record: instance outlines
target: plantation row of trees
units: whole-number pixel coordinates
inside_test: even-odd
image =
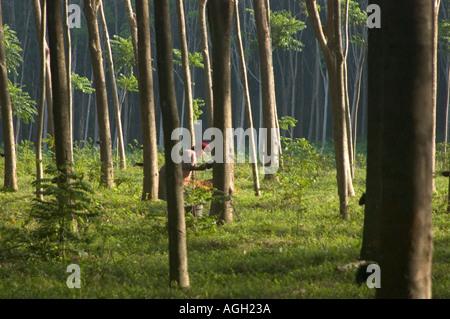
[[[323,146],[332,136],[331,97],[325,60],[307,13],[305,1],[295,0],[271,2],[271,27],[276,101],[279,118],[290,116],[299,121],[293,131],[294,137],[304,137]],[[23,140],[34,140],[36,133],[37,102],[39,98],[39,47],[34,28],[35,12],[28,1],[3,0],[4,22],[17,38],[19,47],[15,56],[23,61],[17,60],[16,73],[10,73],[11,81],[30,96],[29,104],[20,103],[20,109],[14,113],[15,138],[18,144]],[[110,36],[122,121],[123,140],[125,148],[136,139],[142,145],[137,77],[126,5],[123,0],[111,0],[103,2],[105,19]],[[367,135],[367,33],[366,18],[367,0],[356,1],[350,0],[349,4],[348,17],[347,86],[354,140],[364,141]],[[73,100],[73,135],[74,141],[99,140],[99,132],[96,120],[95,97],[90,88],[94,78],[89,51],[89,39],[86,18],[83,11],[79,28],[71,28],[71,70],[82,78],[74,77]],[[183,4],[186,32],[186,44],[190,54],[192,103],[206,126],[212,126],[207,110],[209,100],[202,56],[203,50],[197,0],[184,0]],[[252,1],[240,0],[239,5],[243,45],[247,61],[249,94],[251,98],[255,127],[262,127],[262,95],[264,91],[260,89],[261,75],[259,69],[255,19]],[[440,20],[442,20],[438,62],[439,80],[437,119],[437,134],[440,141],[444,140],[448,74],[448,28],[445,21],[448,7],[447,1],[441,1]],[[231,62],[232,74],[233,127],[247,127],[244,87],[240,74],[239,53],[236,37],[233,33]],[[187,127],[189,112],[185,99],[189,93],[185,93],[181,59],[181,46],[175,1],[171,1],[171,20],[174,25],[172,29],[176,75],[175,79],[176,91],[181,124]],[[108,104],[111,118],[114,113],[113,84],[107,75]],[[157,137],[159,145],[163,144],[161,112],[156,110]],[[112,137],[120,136],[116,122],[111,120]],[[321,0],[317,2],[321,7],[320,16],[325,20],[326,2]],[[150,25],[153,56],[155,51],[154,25]],[[44,113],[44,138],[49,130],[47,113]],[[106,54],[104,32],[100,30],[101,45]],[[159,100],[158,81],[155,81],[155,101]],[[67,4],[76,4],[83,8],[83,0],[73,0]],[[153,4],[150,4],[150,20],[154,17]],[[118,140],[114,137],[113,145],[119,147]],[[105,55],[105,66],[109,65]]]
[[[99,142],[101,169],[100,184],[108,189],[114,186],[113,148],[118,150],[121,168],[126,168],[125,145],[129,142],[131,122],[138,126],[143,148],[143,200],[158,199],[158,136],[163,142],[165,151],[168,214],[170,279],[182,287],[189,286],[181,165],[173,162],[170,151],[178,141],[172,137],[173,130],[184,124],[192,133],[194,120],[204,111],[209,127],[216,127],[223,132],[222,154],[233,154],[232,137],[228,135],[228,128],[253,125],[252,113],[258,113],[259,127],[269,129],[267,152],[278,160],[281,149],[280,124],[296,127],[294,118],[299,118],[299,131],[291,130],[291,136],[304,136],[308,126],[308,138],[324,141],[333,135],[340,213],[345,220],[349,218],[348,197],[354,195],[352,183],[358,120],[373,112],[361,127],[369,132],[369,150],[381,155],[376,167],[372,157],[367,172],[381,178],[371,184],[383,193],[367,189],[368,208],[376,208],[374,228],[379,245],[369,257],[380,262],[391,283],[380,296],[430,297],[429,267],[431,259],[430,227],[432,168],[436,127],[435,110],[437,86],[433,94],[432,83],[437,77],[438,63],[435,59],[435,73],[431,74],[432,57],[437,55],[431,40],[438,32],[425,27],[434,18],[437,26],[437,11],[433,14],[431,3],[424,0],[409,1],[407,21],[399,25],[394,17],[395,8],[390,1],[372,1],[383,9],[381,30],[368,30],[365,24],[367,3],[350,1],[288,1],[271,8],[270,0],[239,1],[233,0],[187,1],[153,1],[153,8],[147,0],[130,2],[87,0],[77,3],[83,11],[81,29],[71,29],[68,1],[53,0],[41,1],[35,0],[21,10],[29,23],[33,11],[39,59],[39,73],[38,106],[36,111],[27,95],[21,95],[27,103],[22,116],[12,104],[14,91],[9,89],[9,76],[18,79],[20,61],[24,61],[21,79],[25,82],[25,68],[37,63],[28,63],[24,52],[32,52],[31,46],[21,53],[18,38],[6,28],[0,32],[0,80],[5,166],[4,187],[17,190],[15,147],[24,131],[23,118],[36,118],[36,129],[28,126],[29,138],[35,136],[37,181],[42,177],[42,138],[49,133],[59,174],[55,182],[61,190],[68,186],[73,176],[73,144],[75,140],[86,141],[88,136]],[[217,200],[212,203],[211,212],[221,223],[233,221],[232,200],[234,189],[234,162],[213,164],[213,184]],[[369,94],[376,94],[365,107],[358,108],[362,92],[367,92],[363,82],[368,32],[375,35],[369,41],[369,54],[380,48],[380,55],[372,55],[368,80]],[[309,56],[303,53],[303,30],[313,29]],[[254,167],[255,194],[259,193],[258,169]],[[110,40],[108,21],[115,26],[115,41]],[[390,240],[403,233],[405,239],[390,247]],[[399,250],[407,251],[399,264],[393,261]],[[88,124],[95,117],[94,134],[89,135]],[[8,10],[15,10],[16,2],[1,1],[7,4]],[[198,67],[203,69],[203,81],[195,82],[199,76]],[[139,105],[139,117],[132,112],[134,104]],[[131,98],[133,90],[138,92],[138,103]],[[398,46],[390,60],[390,46]],[[400,197],[405,208],[393,204]],[[174,50],[174,43],[178,40],[181,50]],[[202,92],[206,98],[199,100],[196,92]],[[396,30],[390,39],[384,32]],[[406,163],[400,157],[411,152]],[[95,104],[92,95],[91,79],[95,90]],[[273,179],[275,173],[268,173],[264,178]],[[121,21],[119,11],[128,13]],[[325,124],[332,113],[332,125]],[[25,43],[34,38],[27,33]],[[200,49],[192,51],[196,40]],[[311,28],[305,27],[306,16]]]

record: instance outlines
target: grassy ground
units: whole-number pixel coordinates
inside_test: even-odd
[[[64,260],[46,260],[28,255],[23,247],[13,248],[22,228],[30,226],[26,223],[33,198],[33,190],[30,185],[33,179],[32,153],[28,154],[24,146],[19,159],[20,190],[14,193],[0,192],[0,243],[12,249],[0,248],[0,298],[275,298],[279,299],[374,298],[376,289],[355,285],[355,268],[341,271],[337,267],[356,261],[360,252],[364,209],[357,203],[359,195],[364,191],[364,168],[357,168],[354,184],[357,196],[350,201],[351,216],[349,220],[339,218],[335,173],[330,165],[323,166],[314,173],[314,182],[308,185],[302,193],[302,210],[298,209],[300,203],[289,197],[289,188],[276,181],[262,181],[262,197],[253,196],[251,169],[245,165],[237,165],[235,174],[236,194],[234,201],[234,223],[217,227],[214,219],[209,217],[196,218],[187,215],[188,258],[191,288],[185,290],[169,288],[167,221],[164,202],[141,202],[142,169],[130,165],[139,159],[138,150],[130,154],[129,167],[126,171],[116,171],[117,187],[111,190],[97,189],[96,161],[91,159],[88,151],[79,151],[76,155],[78,170],[83,171],[95,190],[92,204],[102,209],[101,216],[92,220],[87,233],[91,240],[83,246],[79,254],[72,254]],[[449,220],[445,205],[449,179],[438,177],[434,201],[433,223],[434,227],[433,298],[450,299],[450,280],[449,271],[450,251]],[[69,264],[78,264],[81,270],[81,289],[69,289],[65,283],[70,274],[65,271]],[[201,177],[210,178],[212,172],[207,172]],[[14,241],[10,235],[15,231]],[[207,204],[204,213],[208,212]]]

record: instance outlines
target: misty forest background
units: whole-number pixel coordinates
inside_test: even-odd
[[[303,137],[321,147],[332,144],[331,104],[325,63],[302,2],[297,0],[284,0],[271,3],[272,16],[273,58],[278,118],[289,116],[299,121],[291,131],[292,137]],[[20,47],[20,54],[23,61],[17,65],[17,74],[10,72],[10,80],[32,99],[24,105],[16,106],[14,128],[16,144],[35,140],[36,128],[35,120],[39,98],[40,55],[37,40],[32,7],[28,1],[3,0],[3,23],[16,32]],[[364,146],[367,133],[367,51],[366,0],[350,1],[349,30],[350,43],[347,62],[349,102],[353,127],[357,135],[356,143]],[[203,130],[208,127],[205,103],[206,97],[202,66],[200,32],[198,18],[198,2],[194,0],[185,0],[187,44],[191,55],[192,89],[198,116],[203,122]],[[259,63],[254,18],[251,11],[252,0],[240,0],[241,27],[248,68],[248,76],[255,128],[262,127]],[[113,41],[122,41],[125,45],[113,45],[116,73],[120,81],[120,73],[128,78],[138,75],[135,68],[126,65],[121,59],[128,54],[132,56],[129,24],[123,2],[119,0],[104,1],[104,8],[110,36]],[[446,129],[446,110],[448,106],[449,56],[447,32],[448,1],[441,1],[440,18],[440,35],[438,59],[438,80],[436,126],[437,143],[444,142]],[[99,141],[94,94],[73,88],[73,141]],[[119,83],[125,146],[142,142],[142,137],[137,82],[128,81],[128,91]],[[91,59],[89,54],[87,25],[81,9],[81,28],[71,28],[72,60],[72,72],[93,82]],[[238,49],[233,34],[232,53],[232,84],[233,128],[247,128],[245,100],[241,78]],[[181,123],[186,124],[184,108],[184,94],[181,63],[175,63],[175,83]],[[176,13],[174,7],[171,11],[173,26],[172,31],[174,50],[180,49]],[[161,109],[156,108],[158,144],[163,145]],[[114,116],[110,80],[107,76],[108,98],[111,120]],[[157,75],[155,70],[154,90],[156,106],[160,102]],[[156,56],[154,23],[151,23],[152,57]],[[116,131],[115,121],[110,122],[113,139]],[[48,129],[46,113],[43,136],[47,136]],[[153,4],[150,2],[150,17],[153,22]],[[69,4],[77,4],[82,8],[82,1],[69,1]],[[174,59],[180,61],[179,54],[174,51]],[[281,134],[286,135],[288,131],[282,130]]]

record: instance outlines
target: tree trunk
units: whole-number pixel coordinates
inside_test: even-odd
[[[119,101],[115,73],[114,65],[111,47],[110,42],[109,34],[103,8],[102,2],[99,7],[101,20],[104,33],[107,57],[110,70],[110,78],[112,90],[114,106],[114,110],[116,122],[116,126],[118,142],[117,146],[120,160],[119,168],[126,169],[126,160],[122,126],[121,116],[119,108]]]
[[[66,75],[69,91],[68,90],[69,108],[69,115],[70,119],[69,122],[70,127],[69,132],[70,130],[69,137],[70,143],[72,144],[71,148],[73,149],[73,111],[72,76],[72,65],[71,67],[72,59],[72,55],[71,40],[69,24],[68,19],[68,0],[64,0],[64,24],[63,24],[66,42],[66,57],[67,75]]]
[[[213,185],[218,190],[215,195],[222,199],[212,202],[211,207],[211,215],[217,215],[219,223],[226,222],[232,222],[233,218],[232,211],[232,198],[234,191],[234,142],[232,128],[231,82],[231,35],[234,7],[234,0],[215,0],[208,3],[208,18],[210,26],[211,36],[213,46],[212,50],[213,64],[214,112],[214,127],[220,130],[223,135],[223,140],[222,149],[223,159],[222,163],[216,162],[213,167]]]
[[[4,183],[5,189],[18,190],[16,164],[16,154],[14,138],[14,133],[12,109],[10,94],[8,84],[8,74],[6,62],[2,16],[1,1],[0,2],[0,93],[0,99],[2,115],[2,120],[4,144],[5,160]]]
[[[169,0],[154,0],[157,55],[158,75],[159,81],[161,109],[163,118],[166,174],[168,216],[170,283],[175,282],[181,287],[187,287],[191,284],[189,282],[186,235],[183,189],[183,181],[181,164],[175,164],[171,156],[171,149],[180,141],[171,139],[172,131],[179,127],[180,123],[179,119],[174,85],[173,62]],[[149,8],[144,4],[144,10]]]
[[[39,5],[39,1],[33,1],[33,5],[38,6],[36,14],[38,10],[42,13],[39,16],[40,23],[36,22],[36,26],[41,56],[41,64],[40,87],[40,97],[37,122],[36,143],[35,147],[36,149],[36,180],[39,181],[44,177],[44,173],[42,159],[42,133],[44,121],[45,99],[46,64],[47,66],[46,59],[46,23],[47,18],[46,15],[46,0],[42,0],[42,11]],[[43,199],[40,187],[36,187],[36,196],[41,199]],[[37,21],[39,19],[35,16]]]
[[[53,113],[55,134],[54,138],[56,163],[57,169],[65,176],[71,175],[73,169],[73,155],[72,144],[70,141],[70,125],[69,102],[69,88],[67,80],[67,70],[65,52],[63,22],[61,1],[57,0],[49,0],[47,5],[48,29],[50,56],[52,80]]]
[[[440,0],[434,0],[433,23],[433,62],[432,60],[433,66],[432,101],[433,126],[433,135],[432,156],[432,171],[435,172],[435,162],[436,140],[436,115],[437,93],[437,73],[438,65],[437,67],[438,47],[438,19],[440,3]],[[432,185],[432,189],[435,190],[435,180],[433,176]]]
[[[360,259],[364,260],[379,261],[379,241],[381,205],[382,192],[383,192],[381,175],[382,173],[382,153],[383,149],[382,142],[383,123],[380,108],[381,103],[385,100],[383,96],[384,92],[382,89],[385,78],[385,73],[380,71],[383,66],[383,62],[379,57],[384,55],[384,51],[385,47],[378,44],[384,43],[386,35],[382,32],[384,29],[370,28],[368,39],[370,47],[368,51],[368,109],[367,132],[367,166],[366,181],[365,204],[363,232],[362,245],[360,253]]]
[[[199,21],[201,33],[201,48],[203,57],[204,69],[205,82],[206,98],[206,103],[208,119],[208,126],[213,127],[214,105],[213,90],[210,61],[209,54],[208,39],[208,35],[206,19],[206,10],[207,0],[198,0],[199,14]]]
[[[141,107],[142,132],[143,136],[143,161],[144,165],[143,170],[144,175],[142,200],[158,198],[158,157],[154,99],[151,50],[149,16],[148,0],[136,1],[136,16],[138,35],[138,60],[139,62],[138,75],[139,92]]]
[[[180,42],[182,61],[183,76],[185,99],[186,118],[187,128],[191,135],[191,145],[193,146],[195,142],[194,122],[193,107],[192,87],[190,67],[189,63],[188,48],[186,37],[186,29],[185,24],[183,0],[177,0],[177,12],[179,35]]]
[[[333,114],[333,132],[335,151],[335,157],[337,173],[338,192],[340,200],[340,214],[345,219],[349,219],[348,200],[348,195],[354,193],[350,172],[350,166],[347,133],[347,126],[346,105],[344,55],[342,47],[340,5],[332,0],[328,0],[327,13],[327,28],[322,27],[316,3],[316,0],[307,0],[306,4],[310,20],[313,26],[314,32],[324,54],[328,72]]]
[[[99,28],[97,18],[100,2],[96,0],[84,0],[84,9],[89,35],[89,44],[94,75],[95,92],[96,96],[97,106],[98,125],[100,138],[100,149],[101,173],[100,184],[108,188],[114,187],[113,167],[112,144],[109,119],[108,105],[106,85],[103,63],[102,49],[99,32]]]
[[[425,0],[416,0],[400,1],[383,0],[378,2],[383,12],[381,19],[382,27],[380,32],[389,32],[388,36],[383,37],[383,42],[369,43],[369,51],[378,46],[384,47],[383,55],[373,57],[382,64],[377,72],[384,73],[381,106],[384,125],[382,135],[383,146],[382,157],[382,187],[379,261],[381,272],[381,288],[377,290],[377,298],[431,298],[432,227],[431,223],[432,207],[432,146],[433,142],[432,95],[432,71],[433,33],[432,29],[433,1]],[[399,23],[397,11],[399,6],[404,7],[402,23]]]
[[[258,42],[258,48],[260,65],[263,109],[263,126],[267,131],[267,139],[265,145],[265,154],[275,162],[268,162],[263,158],[263,167],[266,179],[274,178],[276,170],[279,164],[279,150],[280,144],[278,139],[276,117],[276,108],[275,83],[273,70],[272,49],[270,31],[270,27],[268,19],[269,12],[265,1],[259,0],[253,0]]]
[[[47,122],[48,130],[48,134],[53,137],[54,136],[53,115],[52,93],[51,76],[50,63],[49,54],[49,50],[46,40],[44,43],[46,57],[45,61],[46,65],[45,86],[45,90],[47,109],[47,114],[48,118]],[[39,0],[33,0],[32,3],[34,13],[36,33],[38,40],[41,35],[41,15],[42,17],[41,6]],[[41,45],[41,41],[38,41],[38,44]],[[42,48],[39,49],[42,50]]]
[[[249,144],[250,159],[252,167],[253,181],[254,191],[256,196],[260,196],[260,185],[259,181],[258,168],[255,138],[253,134],[253,122],[251,104],[248,81],[247,74],[247,68],[246,64],[244,51],[241,34],[240,25],[239,12],[238,8],[239,0],[235,0],[235,18],[237,38],[237,43],[239,47],[239,52],[241,64],[242,79],[243,87],[244,87],[245,101],[248,123],[248,128],[250,129]]]

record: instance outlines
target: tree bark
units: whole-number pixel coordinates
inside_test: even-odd
[[[383,191],[381,175],[382,173],[382,155],[383,149],[382,144],[383,120],[380,107],[384,100],[382,87],[385,80],[385,73],[380,71],[383,66],[383,62],[379,57],[384,55],[385,47],[378,44],[385,42],[386,33],[382,33],[383,29],[371,28],[368,31],[368,43],[370,47],[368,51],[368,109],[367,132],[367,164],[366,183],[365,206],[362,245],[360,253],[360,259],[364,260],[379,261],[379,241],[381,205],[381,200]],[[379,2],[372,1],[372,3],[379,4]]]
[[[16,163],[16,154],[14,136],[13,118],[11,101],[8,83],[8,75],[4,43],[4,37],[1,4],[0,0],[0,93],[0,99],[2,115],[2,120],[4,144],[5,160],[4,183],[5,189],[18,190]]]
[[[68,0],[64,0],[64,24],[63,24],[65,36],[66,44],[66,60],[67,72],[66,79],[68,83],[68,87],[69,89],[68,93],[69,105],[69,115],[70,119],[69,122],[70,126],[69,131],[70,131],[69,136],[70,143],[72,144],[71,148],[73,149],[73,105],[72,82],[72,57],[71,38],[69,25],[68,18]]]
[[[382,25],[381,32],[389,32],[388,36],[383,37],[383,42],[369,43],[369,51],[378,45],[384,48],[383,55],[374,57],[382,66],[377,72],[384,73],[381,106],[384,126],[381,137],[383,142],[382,161],[382,195],[380,211],[381,216],[379,261],[381,272],[381,288],[377,290],[377,298],[431,298],[432,227],[431,223],[432,207],[432,146],[433,142],[432,95],[433,74],[432,69],[433,33],[432,29],[433,1],[425,0],[392,1],[388,0],[377,1],[382,11],[381,21]],[[400,6],[404,8],[402,22],[399,22],[396,10]]]
[[[158,198],[158,157],[154,99],[152,66],[150,34],[149,15],[148,0],[136,1],[136,18],[138,34],[138,78],[139,92],[141,107],[141,114],[143,141],[143,160],[144,166],[143,171],[144,175],[142,200]]]
[[[267,169],[269,165],[270,167],[278,167],[279,163],[279,149],[280,145],[277,132],[277,126],[275,84],[273,69],[272,49],[270,31],[270,27],[268,19],[269,12],[265,1],[261,0],[253,0],[253,3],[257,33],[261,78],[263,113],[263,126],[267,131],[267,139],[265,145],[265,155],[270,156],[274,162],[266,162],[263,158],[263,167],[266,179],[274,178],[275,174],[274,169]]]
[[[208,33],[206,19],[206,10],[207,0],[198,0],[199,14],[199,21],[201,33],[201,47],[203,59],[204,69],[205,82],[206,98],[206,105],[207,109],[208,123],[209,127],[213,127],[214,108],[213,87],[212,83],[211,68],[209,54],[208,37]]]
[[[47,113],[48,121],[47,119],[48,133],[50,136],[54,137],[53,111],[52,96],[51,73],[50,67],[49,50],[46,40],[44,43],[46,57],[45,61],[46,65],[45,86],[45,93],[47,108]],[[33,0],[32,3],[34,13],[36,33],[38,39],[40,38],[41,30],[41,15],[42,17],[41,6],[38,0]],[[41,41],[38,41],[38,44],[41,45]],[[39,49],[42,50],[42,48]]]
[[[183,181],[181,164],[175,164],[171,156],[171,149],[180,141],[171,139],[172,131],[179,127],[180,123],[179,119],[174,85],[173,62],[169,0],[154,0],[157,55],[158,75],[159,81],[161,109],[163,118],[166,174],[168,218],[170,282],[175,282],[181,287],[186,287],[190,286],[189,279],[186,240],[186,233],[183,190]]]
[[[61,1],[57,0],[49,0],[47,4],[48,30],[52,81],[53,113],[55,134],[54,138],[56,165],[58,170],[65,176],[71,175],[73,169],[73,155],[72,144],[70,141],[69,89],[67,78],[67,70],[65,52],[63,22]]]
[[[183,77],[185,97],[186,120],[187,128],[191,135],[191,145],[193,146],[195,142],[194,122],[193,107],[192,87],[190,67],[189,63],[188,48],[186,37],[186,28],[185,24],[183,0],[177,0],[177,14],[179,35],[181,51],[182,61]]]
[[[119,101],[116,81],[114,65],[111,47],[109,34],[103,8],[102,2],[99,7],[101,20],[104,33],[106,50],[108,62],[110,70],[110,78],[112,90],[115,117],[118,142],[117,146],[119,155],[120,162],[119,167],[122,169],[126,169],[126,163],[125,148],[124,143],[122,126],[121,115],[119,107]]]
[[[307,0],[306,4],[310,20],[313,26],[314,32],[324,54],[328,72],[333,114],[333,134],[335,150],[335,157],[337,173],[338,191],[340,202],[340,214],[345,219],[349,219],[348,199],[348,195],[354,193],[350,172],[350,166],[347,133],[346,99],[344,74],[345,70],[344,65],[344,58],[342,46],[340,5],[336,1],[328,0],[327,13],[327,27],[322,27],[316,3],[316,0]]]
[[[223,157],[223,163],[215,163],[213,167],[213,186],[219,191],[214,195],[221,199],[211,203],[211,215],[217,215],[219,223],[228,222],[232,222],[233,218],[232,211],[232,198],[234,191],[234,142],[232,128],[231,84],[231,35],[234,7],[234,0],[215,0],[208,3],[208,18],[210,26],[211,36],[213,46],[212,50],[213,64],[214,112],[214,127],[222,131],[223,137],[222,151]]]
[[[435,162],[436,140],[436,115],[437,93],[437,73],[438,65],[437,67],[438,47],[438,19],[440,3],[440,0],[434,0],[433,19],[433,62],[432,60],[433,66],[432,101],[433,126],[433,142],[434,140],[432,151],[432,171],[435,172]],[[432,189],[435,190],[435,180],[433,176],[432,185]]]
[[[102,50],[97,17],[99,8],[101,2],[94,0],[84,0],[84,9],[89,35],[89,44],[94,75],[95,92],[96,96],[97,106],[98,125],[100,138],[100,150],[101,172],[100,184],[111,189],[114,185],[113,167],[112,144],[109,119],[107,94],[105,76],[104,72]]]
[[[252,170],[254,191],[256,196],[260,196],[260,188],[256,150],[256,145],[255,138],[253,134],[253,118],[251,104],[248,81],[247,74],[247,69],[240,27],[240,23],[239,12],[238,8],[239,0],[235,0],[235,24],[237,36],[237,42],[239,49],[239,53],[240,57],[242,78],[243,88],[245,96],[245,105],[247,114],[248,124],[248,128],[250,129],[249,144],[249,148]]]
[[[35,147],[36,149],[36,179],[37,181],[41,180],[44,176],[44,172],[42,160],[42,133],[44,121],[45,100],[46,80],[46,67],[47,63],[46,54],[46,30],[47,26],[46,21],[47,20],[46,13],[46,0],[42,0],[42,11],[39,5],[39,1],[33,1],[33,5],[37,5],[42,13],[40,17],[40,24],[36,23],[39,47],[40,47],[41,61],[40,88],[40,97],[37,122],[36,143]],[[41,199],[43,199],[43,195],[41,193],[41,188],[37,185],[36,192],[36,196]]]

